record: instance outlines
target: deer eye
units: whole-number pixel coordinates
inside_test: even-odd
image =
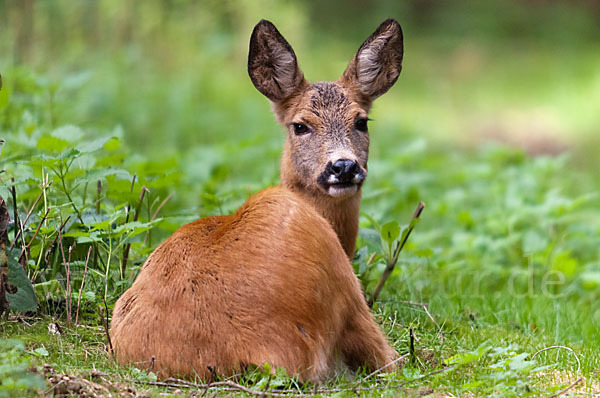
[[[362,118],[355,121],[355,128],[359,131],[363,132],[367,132],[368,130],[367,121],[370,120],[366,118]]]
[[[291,126],[293,127],[295,135],[301,135],[305,134],[309,132],[309,128],[304,124],[298,123],[292,123]]]

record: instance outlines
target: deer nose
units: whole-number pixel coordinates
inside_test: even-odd
[[[357,162],[347,159],[339,159],[332,164],[331,169],[333,175],[337,177],[340,182],[348,182],[352,181],[355,175],[359,169],[359,166]]]

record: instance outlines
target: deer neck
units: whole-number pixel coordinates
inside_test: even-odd
[[[355,194],[347,198],[339,199],[333,198],[320,192],[315,192],[306,188],[298,181],[288,180],[282,173],[282,186],[290,190],[301,197],[310,204],[330,223],[337,235],[342,247],[350,260],[354,258],[357,237],[359,226],[359,215],[361,196],[361,189]]]

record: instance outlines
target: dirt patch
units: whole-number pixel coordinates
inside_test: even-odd
[[[131,387],[122,383],[113,382],[106,378],[104,374],[95,371],[78,375],[70,375],[58,373],[49,365],[44,365],[43,372],[50,387],[44,393],[45,396],[64,397],[76,396],[81,397],[104,397],[108,396],[115,397],[131,398],[136,397],[151,397],[146,393],[140,393]]]

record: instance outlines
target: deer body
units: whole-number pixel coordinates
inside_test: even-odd
[[[400,73],[402,54],[402,34],[397,22],[387,19],[361,47],[342,77],[336,82],[307,83],[299,69],[293,50],[270,22],[261,21],[252,33],[248,71],[256,88],[270,99],[276,118],[289,129],[281,164],[282,186],[269,188],[253,196],[232,215],[204,218],[183,226],[149,256],[135,282],[116,303],[111,326],[111,335],[117,361],[146,369],[150,367],[162,377],[196,375],[207,378],[214,374],[229,375],[251,365],[281,366],[302,379],[320,382],[331,376],[341,363],[352,369],[364,366],[373,370],[391,362],[397,355],[387,342],[370,313],[349,260],[354,255],[362,183],[365,179],[369,140],[366,122],[371,101],[391,87]]]

